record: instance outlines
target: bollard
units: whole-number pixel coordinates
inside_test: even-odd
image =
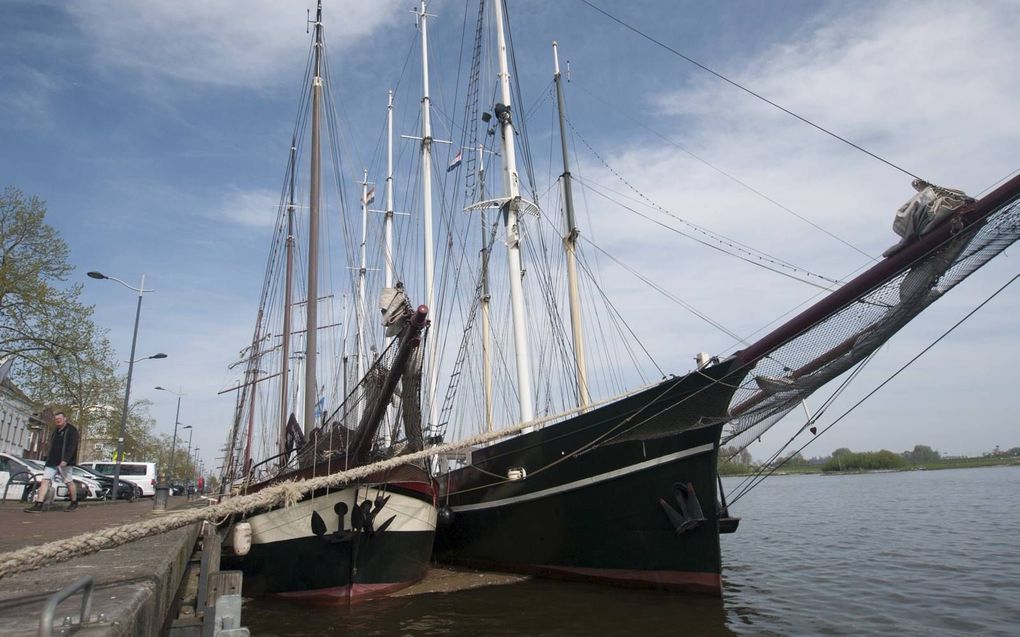
[[[162,481],[156,485],[154,498],[153,509],[155,511],[162,511],[166,510],[170,491],[170,486],[166,482]]]

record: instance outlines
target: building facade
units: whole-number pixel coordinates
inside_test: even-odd
[[[42,422],[33,416],[34,408],[31,399],[27,396],[8,379],[4,379],[0,384],[0,452],[6,453],[17,456],[22,456],[38,447],[42,433]]]

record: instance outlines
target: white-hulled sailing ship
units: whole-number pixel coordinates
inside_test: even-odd
[[[340,353],[324,359],[319,352],[336,352],[338,344],[327,335],[347,321],[329,324],[319,320],[319,306],[335,307],[321,285],[320,221],[323,217],[322,158],[323,121],[328,122],[329,148],[338,149],[336,124],[331,118],[320,0],[315,15],[306,95],[295,131],[279,217],[252,344],[242,352],[246,380],[239,387],[235,422],[228,445],[224,479],[234,494],[247,495],[286,481],[301,480],[370,465],[375,461],[423,448],[419,398],[422,341],[429,317],[427,306],[413,307],[395,277],[391,248],[387,247],[387,276],[380,307],[385,336],[379,353],[369,351],[365,250],[370,195],[365,181],[362,186],[360,259],[352,287],[356,292],[356,352],[349,356],[344,339],[339,342]],[[319,602],[343,602],[387,593],[421,580],[428,568],[436,523],[436,486],[425,463],[408,463],[386,471],[373,471],[344,487],[314,491],[290,506],[281,506],[230,519],[225,526],[250,530],[250,548],[227,541],[225,560],[244,573],[246,592]],[[294,301],[297,217],[303,208],[296,203],[298,158],[308,128],[309,181],[306,234],[307,266],[303,301]],[[393,215],[391,140],[387,186],[386,235],[390,238]],[[301,306],[306,318],[303,331],[293,329],[291,316]],[[271,424],[256,438],[257,417],[263,417]],[[342,185],[337,184],[337,206],[344,215]],[[300,336],[304,351],[293,351],[292,342]],[[260,368],[275,361],[279,367],[272,372]],[[335,157],[332,166],[337,174],[343,172]],[[392,141],[392,98],[388,122]],[[328,378],[317,375],[326,368]]]

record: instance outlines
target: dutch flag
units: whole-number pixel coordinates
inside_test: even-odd
[[[457,154],[455,156],[452,161],[447,168],[447,172],[451,172],[461,164],[462,160],[462,150],[458,150]]]

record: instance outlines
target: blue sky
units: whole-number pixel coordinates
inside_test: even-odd
[[[151,388],[158,384],[185,391],[180,422],[195,425],[195,441],[208,465],[226,435],[234,400],[215,396],[237,378],[226,367],[250,338],[307,50],[304,19],[311,2],[49,2],[7,0],[0,5],[0,167],[4,182],[47,200],[50,220],[71,245],[76,281],[93,268],[136,284],[143,271],[155,292],[144,299],[138,354],[166,351],[170,358],[136,366],[133,395],[153,400],[159,431],[171,431],[175,399]],[[509,3],[525,102],[539,98],[551,75],[550,42],[555,39],[571,65],[570,118],[610,165],[650,198],[691,220],[837,278],[861,266],[863,258],[713,172],[633,122],[640,121],[873,255],[896,241],[889,228],[894,210],[910,195],[909,179],[713,79],[577,2],[524,0]],[[600,3],[595,3],[683,52],[933,181],[976,193],[1020,166],[1017,159],[1020,53],[1008,44],[1020,25],[1017,3],[665,2]],[[1012,289],[807,452],[820,455],[840,446],[902,450],[920,442],[954,454],[1020,445],[1014,375],[1016,294]],[[387,90],[403,77],[397,122],[413,128],[417,117],[417,57],[400,73],[416,34],[410,2],[326,2],[326,23],[332,76],[348,133],[350,182],[376,155]],[[626,220],[590,195],[587,234],[739,333],[749,334],[814,292],[726,262],[712,261],[678,237],[658,248],[647,243],[650,229]],[[1007,255],[973,277],[883,349],[857,386],[859,396],[879,382],[1015,273]],[[695,351],[723,352],[732,342],[699,324],[673,319],[675,306],[656,309],[623,273],[607,273],[605,280],[635,312],[628,317],[674,371],[685,371]],[[87,280],[84,296],[126,359],[135,298],[116,284]],[[436,1],[430,6],[435,59],[457,55],[465,4]],[[434,67],[436,108],[450,109],[457,68]],[[577,173],[597,183],[615,183],[594,157],[579,152]],[[533,147],[544,153],[550,142],[549,120],[530,126]],[[444,136],[442,115],[435,136]]]

